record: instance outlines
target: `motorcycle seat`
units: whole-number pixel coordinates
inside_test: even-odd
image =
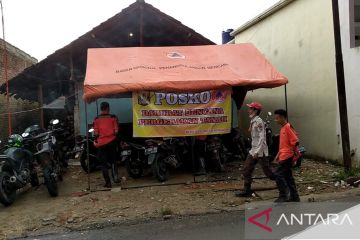
[[[133,143],[128,143],[130,146],[138,150],[141,150],[145,148],[141,145]]]
[[[157,140],[151,139],[149,139],[145,141],[145,143],[150,144],[156,144],[156,145],[162,142]]]

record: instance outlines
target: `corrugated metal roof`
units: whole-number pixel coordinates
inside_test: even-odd
[[[144,26],[143,37],[145,46],[196,45],[209,45],[214,43],[192,29],[182,24],[182,23],[142,0],[138,0],[111,18],[99,25],[62,48],[56,51],[37,64],[26,69],[20,74],[9,82],[11,94],[18,98],[34,101],[38,101],[38,84],[43,85],[44,105],[63,95],[67,96],[74,94],[73,89],[74,81],[68,81],[71,79],[78,81],[83,81],[85,73],[87,54],[87,48],[124,47],[140,46],[139,38],[140,14],[140,9],[143,9]],[[134,37],[130,39],[128,31],[134,29]],[[5,85],[0,87],[0,93],[6,93]],[[70,67],[71,57],[73,62],[73,71],[71,74]]]

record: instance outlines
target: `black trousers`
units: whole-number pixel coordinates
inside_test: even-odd
[[[116,144],[117,142],[116,140],[114,141],[98,148],[98,158],[100,159],[102,163],[102,167],[101,167],[105,182],[107,183],[111,183],[111,182],[108,169],[111,168],[112,168],[116,165],[117,157],[117,148]]]
[[[278,166],[275,172],[276,183],[279,191],[279,196],[287,198],[290,193],[290,197],[299,197],[296,186],[295,181],[292,174],[292,158],[289,159],[282,161],[280,161]]]

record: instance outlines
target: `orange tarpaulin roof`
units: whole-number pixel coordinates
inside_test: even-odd
[[[275,69],[252,44],[233,44],[227,45],[188,46],[174,47],[144,47],[122,48],[111,48],[89,49],[86,76],[84,86],[84,100],[90,101],[103,97],[129,92],[143,91],[190,92],[216,89],[234,86],[243,86],[250,89],[278,87],[287,83],[287,78]]]

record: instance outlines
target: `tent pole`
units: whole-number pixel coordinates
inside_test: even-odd
[[[197,182],[196,181],[195,170],[195,154],[194,150],[195,142],[195,138],[193,135],[191,138],[191,154],[192,162],[193,178],[193,183]]]
[[[287,114],[287,121],[289,121],[289,117],[288,106],[288,102],[287,89],[287,85],[284,86],[285,94],[285,106]]]
[[[87,161],[88,171],[87,175],[88,185],[88,191],[91,191],[90,180],[90,161],[89,144],[89,139],[88,122],[88,115],[87,106],[87,102],[84,101],[85,111],[85,118],[86,130],[86,134],[87,150]]]

